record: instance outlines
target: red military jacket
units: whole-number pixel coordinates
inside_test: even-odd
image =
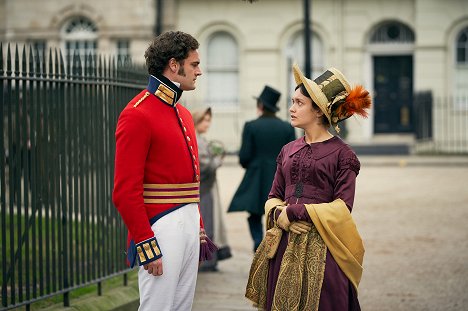
[[[200,175],[197,144],[193,120],[189,111],[177,102],[183,92],[164,76],[150,76],[149,87],[132,99],[120,114],[116,131],[116,147],[113,201],[129,231],[129,241],[128,256],[129,264],[133,266],[137,257],[140,265],[156,260],[162,256],[150,223],[185,204],[193,202],[199,202],[199,192],[198,188]]]

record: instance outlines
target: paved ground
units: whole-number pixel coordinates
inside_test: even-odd
[[[362,169],[358,177],[354,216],[366,247],[363,278],[359,290],[362,310],[400,310],[468,310],[468,210],[468,157],[361,157]],[[199,277],[193,311],[217,310],[254,310],[243,296],[252,255],[252,243],[248,231],[245,213],[226,214],[229,237],[234,257],[219,264],[220,271],[215,273],[201,273]],[[218,174],[225,209],[243,175],[243,171],[235,163],[235,159],[229,158]]]
[[[359,290],[361,306],[364,311],[385,311],[468,310],[468,227],[468,157],[398,156],[361,156],[362,169],[357,182],[357,194],[353,214],[365,244],[364,274]],[[193,311],[227,311],[254,310],[243,296],[252,257],[252,243],[248,231],[245,213],[226,214],[229,238],[234,257],[219,264],[220,271],[215,273],[200,273]],[[64,309],[61,303],[46,309],[51,311],[64,310],[102,310],[125,311],[138,309],[138,289],[135,274],[129,277],[129,286],[111,290],[105,289],[103,296],[90,295],[77,299],[72,299],[72,306]],[[223,204],[226,209],[243,175],[243,170],[237,165],[235,157],[230,156],[219,170],[219,180]]]

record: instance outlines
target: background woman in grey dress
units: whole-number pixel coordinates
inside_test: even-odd
[[[219,247],[218,251],[211,260],[204,261],[199,268],[200,271],[217,271],[217,261],[229,258],[232,256],[228,245],[224,220],[224,210],[222,209],[216,175],[216,171],[222,164],[224,154],[224,150],[219,143],[209,142],[203,135],[208,131],[211,124],[212,113],[210,108],[206,108],[193,111],[192,114],[196,131],[199,155],[200,169],[200,210],[203,218],[205,231],[209,238]]]

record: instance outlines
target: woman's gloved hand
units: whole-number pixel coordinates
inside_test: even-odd
[[[302,234],[307,233],[311,230],[312,226],[312,224],[305,221],[294,221],[290,223],[289,229],[290,231],[297,234]]]
[[[278,210],[282,211],[281,212],[277,220],[277,223],[279,227],[286,231],[289,231],[290,223],[290,221],[287,215],[287,207],[282,206],[278,206],[277,209]]]

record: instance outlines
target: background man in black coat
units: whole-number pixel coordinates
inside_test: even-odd
[[[275,114],[280,109],[276,106],[281,95],[278,91],[266,85],[261,94],[257,99],[257,107],[260,116],[255,120],[247,122],[244,126],[242,136],[242,142],[239,154],[240,163],[246,171],[242,181],[235,194],[227,212],[244,211],[249,212],[248,222],[250,231],[254,242],[254,252],[262,241],[263,235],[262,216],[264,213],[264,205],[270,191],[276,168],[276,158],[283,146],[289,142],[295,140],[295,133],[294,129],[290,124],[279,119]]]

